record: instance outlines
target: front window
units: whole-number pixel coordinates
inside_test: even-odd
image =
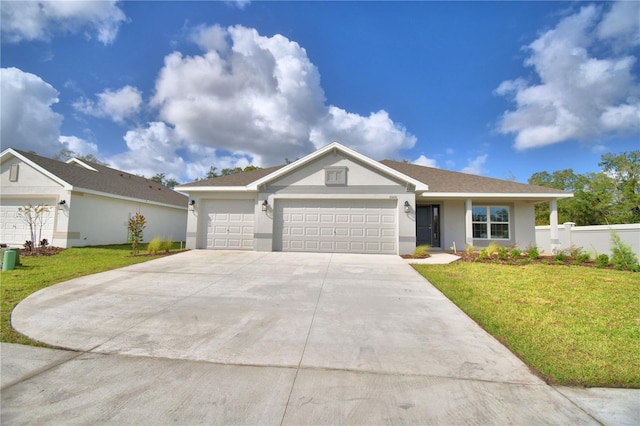
[[[505,206],[474,206],[472,209],[472,217],[473,239],[509,239],[509,208]]]

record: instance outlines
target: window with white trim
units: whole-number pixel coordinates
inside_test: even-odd
[[[498,239],[502,240],[509,239],[510,219],[509,207],[505,206],[474,206],[472,209],[472,226],[474,239]]]

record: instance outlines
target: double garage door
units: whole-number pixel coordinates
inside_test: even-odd
[[[360,201],[342,200],[277,200],[274,221],[274,250],[289,251],[397,254],[397,215],[396,200],[364,200]]]
[[[273,237],[273,250],[278,251],[363,253],[397,254],[397,200],[276,200],[274,210],[258,213],[273,215],[274,222]],[[210,249],[225,249],[254,250],[255,212],[255,201],[245,200],[217,200],[205,202],[205,211],[207,215],[206,240],[206,247]]]

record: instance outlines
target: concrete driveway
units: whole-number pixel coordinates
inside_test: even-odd
[[[522,362],[465,315],[398,256],[203,251],[195,250],[129,267],[77,279],[42,290],[23,301],[12,313],[13,327],[32,338],[77,352],[49,350],[26,371],[7,378],[3,371],[2,422],[9,424],[44,423],[313,424],[369,424],[390,423],[413,424],[599,424],[593,417],[532,374]]]

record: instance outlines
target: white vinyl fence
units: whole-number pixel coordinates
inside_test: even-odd
[[[597,254],[604,254],[611,255],[611,238],[612,230],[616,231],[620,237],[623,243],[631,247],[634,252],[640,257],[640,224],[599,225],[595,226],[575,226],[571,221],[558,226],[558,231],[561,250],[570,248],[572,246],[580,248],[585,252],[590,253],[593,257]],[[541,252],[551,254],[551,249],[550,226],[536,226],[536,243]]]

